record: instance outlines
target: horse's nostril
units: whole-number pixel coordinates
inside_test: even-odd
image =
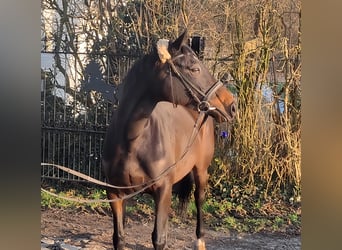
[[[236,109],[236,103],[235,102],[231,104],[230,110],[232,115],[235,115],[237,110],[236,111],[237,107]]]

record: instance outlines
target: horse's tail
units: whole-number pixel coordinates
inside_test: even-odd
[[[174,186],[173,191],[179,201],[178,206],[178,211],[177,211],[180,215],[184,216],[186,212],[190,198],[190,197],[192,190],[194,181],[193,178],[193,174],[194,173],[190,172],[177,183]]]

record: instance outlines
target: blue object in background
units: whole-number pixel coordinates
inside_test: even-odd
[[[226,131],[221,131],[220,137],[223,138],[227,138],[228,136],[228,132]]]

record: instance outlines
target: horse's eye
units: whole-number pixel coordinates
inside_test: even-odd
[[[200,68],[196,67],[192,68],[189,70],[194,73],[200,72]]]

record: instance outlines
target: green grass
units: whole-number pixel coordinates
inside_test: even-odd
[[[247,232],[251,233],[263,231],[285,231],[291,228],[299,233],[301,225],[300,214],[296,208],[292,207],[285,203],[279,205],[279,201],[273,203],[257,200],[251,204],[245,203],[238,203],[232,202],[228,199],[217,200],[211,197],[207,199],[202,208],[206,224],[210,225],[211,228],[218,230],[226,229],[238,232]],[[191,218],[194,219],[197,212],[194,201],[191,201],[188,207],[187,215]]]
[[[51,188],[47,188],[48,191],[56,194],[61,197],[56,197],[49,194],[41,190],[41,207],[46,208],[56,207],[57,208],[77,208],[82,207],[87,208],[92,210],[99,207],[104,208],[109,208],[109,204],[107,203],[96,202],[92,203],[82,203],[74,201],[70,201],[62,197],[65,197],[87,199],[91,200],[106,199],[106,194],[104,190],[98,189],[87,189],[81,188],[80,190],[76,189],[72,189],[58,190]]]
[[[218,230],[232,230],[238,232],[248,232],[250,233],[264,231],[280,231],[284,232],[290,228],[295,229],[296,232],[300,232],[301,220],[300,207],[295,207],[288,204],[277,201],[272,202],[267,201],[248,199],[249,203],[240,199],[238,203],[236,200],[227,198],[221,199],[214,198],[209,195],[202,207],[205,223],[213,229]],[[91,211],[105,210],[110,215],[110,208],[109,203],[80,203],[54,197],[44,192],[41,192],[41,207],[46,208],[82,208]],[[154,215],[154,202],[150,195],[138,195],[127,202],[126,210],[128,216],[138,216],[145,218],[153,219]],[[47,188],[48,191],[67,197],[75,197],[87,199],[106,199],[106,194],[103,189],[89,188],[65,188],[61,190],[56,190],[51,188]],[[195,220],[197,211],[193,200],[190,201],[185,214],[185,218],[176,213],[177,207],[177,200],[173,199],[172,212],[170,217],[172,222],[178,224],[186,223],[190,220]]]

